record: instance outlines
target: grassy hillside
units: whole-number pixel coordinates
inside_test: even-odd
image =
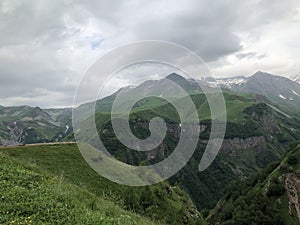
[[[211,224],[219,223],[224,224],[284,224],[295,225],[300,224],[300,209],[299,205],[300,201],[300,141],[291,147],[282,161],[277,163],[272,164],[266,169],[248,179],[234,183],[228,187],[223,198],[220,201],[216,207],[208,217]]]
[[[178,187],[171,187],[167,182],[156,185],[139,188],[134,188],[116,184],[103,178],[91,169],[83,159],[76,145],[56,145],[52,146],[19,147],[1,150],[0,177],[0,191],[1,195],[0,214],[0,224],[50,224],[184,224],[203,224],[201,216],[191,202],[186,194]]]
[[[253,105],[257,103],[254,95],[248,94],[239,94],[229,91],[224,91],[223,93],[226,104],[228,116],[227,120],[232,122],[236,122],[244,120],[244,109]],[[132,111],[133,113],[152,110],[163,113],[163,116],[168,118],[174,121],[178,121],[179,117],[174,115],[173,111],[175,110],[171,104],[161,98],[153,97],[142,99],[142,100],[136,103]],[[198,110],[200,120],[206,120],[211,119],[209,105],[206,99],[206,95],[201,92],[194,92],[189,95]],[[108,113],[111,111],[111,107],[115,98],[114,94],[101,100],[98,100],[96,106],[96,113]],[[91,104],[80,106],[85,110],[89,110],[87,107],[91,108]],[[179,97],[177,101],[182,101]]]
[[[1,195],[0,214],[0,223],[9,225],[16,224],[22,224],[26,225],[35,224],[62,224],[60,225],[70,224],[157,224],[158,222],[151,221],[136,214],[123,209],[115,203],[71,183],[65,180],[63,176],[55,176],[43,173],[39,173],[20,165],[5,154],[0,153],[0,191]]]

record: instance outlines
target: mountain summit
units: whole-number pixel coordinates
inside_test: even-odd
[[[258,71],[251,76],[247,77],[242,76],[238,77],[228,78],[206,79],[203,81],[208,85],[212,87],[218,86],[224,89],[228,89],[236,92],[257,94],[262,95],[268,98],[284,110],[294,112],[300,112],[300,84],[296,82],[285,77],[280,76],[260,71]]]
[[[177,80],[182,80],[186,79],[182,76],[174,72],[172,73],[165,78],[176,81]]]

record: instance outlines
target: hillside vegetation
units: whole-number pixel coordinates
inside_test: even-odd
[[[13,145],[21,143],[39,143],[44,142],[59,141],[71,131],[71,114],[72,110],[70,108],[62,109],[42,109],[38,107],[23,106],[13,107],[6,107],[0,106],[0,145]]]
[[[239,94],[227,91],[223,93],[226,103],[228,120],[224,142],[219,154],[210,167],[206,171],[199,173],[198,167],[209,137],[211,122],[209,106],[203,93],[193,93],[190,96],[198,110],[202,132],[200,135],[199,143],[192,158],[183,169],[169,180],[173,184],[177,184],[189,194],[199,210],[208,209],[214,207],[219,199],[223,194],[225,187],[233,181],[248,176],[255,171],[259,171],[270,163],[280,159],[285,153],[285,149],[287,144],[300,138],[300,121],[296,118],[290,118],[266,104],[260,101],[258,96],[247,94]],[[172,153],[178,142],[181,130],[179,116],[174,107],[169,103],[159,98],[153,97],[143,99],[136,103],[130,114],[130,126],[133,133],[138,137],[142,139],[147,138],[150,134],[148,127],[149,121],[155,117],[160,117],[164,119],[168,127],[166,137],[162,144],[155,149],[145,153],[136,151],[129,149],[121,143],[115,135],[110,120],[110,112],[106,112],[113,101],[113,97],[104,99],[105,111],[96,113],[96,122],[98,133],[109,152],[119,160],[132,165],[151,164],[161,161]],[[86,120],[82,130],[88,129],[94,121],[94,117]],[[69,140],[72,140],[73,136],[68,136]],[[102,105],[100,100],[97,105]]]
[[[295,225],[300,224],[300,167],[300,142],[296,142],[288,151],[287,154],[282,161],[273,163],[268,166],[268,168],[249,178],[243,181],[236,182],[230,185],[225,192],[223,197],[213,211],[208,217],[208,219],[211,224],[215,224],[218,222],[223,225],[250,224],[272,224]]]
[[[83,159],[75,144],[64,145],[25,147],[2,149],[0,153],[0,191],[1,195],[0,214],[0,224],[184,224],[204,224],[200,214],[193,205],[188,196],[178,187],[172,187],[167,182],[152,186],[136,188],[116,184],[103,178],[91,169]]]

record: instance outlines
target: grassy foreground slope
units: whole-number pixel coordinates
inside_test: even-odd
[[[153,186],[134,188],[113,183],[101,177],[88,166],[75,145],[64,145],[24,147],[8,149],[1,149],[0,154],[0,224],[184,224],[203,224],[201,217],[185,193],[177,187],[172,187],[167,183],[163,183]]]
[[[48,176],[25,168],[9,158],[6,154],[0,153],[0,166],[1,170],[0,175],[1,179],[0,184],[1,199],[0,212],[0,224],[80,224],[156,224],[148,219],[143,218],[134,213],[124,210],[119,206],[111,201],[107,200],[68,182],[62,177]]]

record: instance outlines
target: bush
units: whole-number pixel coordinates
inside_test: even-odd
[[[280,196],[284,194],[285,192],[285,188],[280,184],[272,184],[269,189],[267,195],[270,196]]]
[[[289,156],[287,161],[288,163],[288,164],[292,165],[296,165],[298,163],[298,159],[297,158],[295,155],[291,155],[293,156]]]

